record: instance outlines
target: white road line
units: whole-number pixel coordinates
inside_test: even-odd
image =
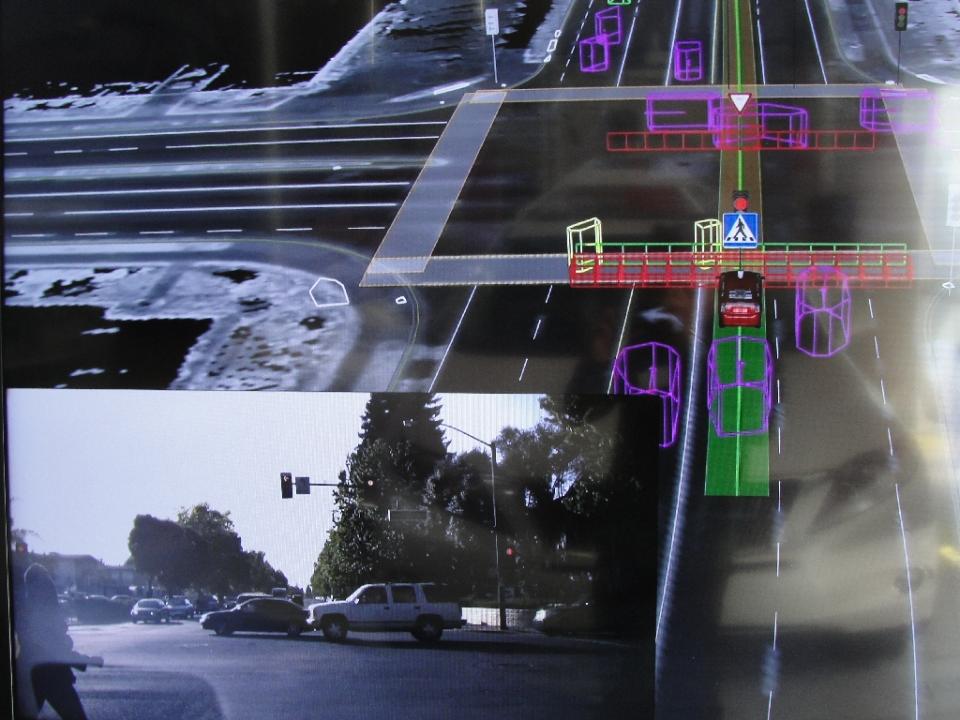
[[[899,484],[895,484],[895,488],[900,528],[903,547],[911,625],[912,651],[914,682],[915,710],[915,720],[919,720],[919,688],[916,631],[915,612],[914,608],[912,584],[906,534],[899,490]]]
[[[112,235],[114,233],[108,232],[79,232],[74,234],[75,237],[103,237]]]
[[[311,231],[314,229],[311,227],[296,227],[282,228],[278,227],[275,231],[282,232],[302,232]]]
[[[781,383],[779,378],[777,378],[776,387],[777,385],[777,404],[781,404]]]
[[[668,59],[663,85],[670,85],[670,80],[677,34],[678,30],[680,16],[683,2],[682,0],[678,0],[672,28]]]
[[[518,378],[518,382],[522,382],[523,377],[528,364],[528,362],[529,358],[525,358],[523,364],[520,374]]]
[[[780,355],[780,343],[779,338],[777,335],[775,338],[775,344],[776,358],[779,359]]]
[[[878,339],[876,335],[874,335],[875,354],[877,359],[880,359],[878,341]]]
[[[170,235],[175,232],[172,230],[159,230],[157,231],[141,231],[137,234],[142,235]]]
[[[50,234],[40,233],[32,233],[28,234],[13,234],[9,237],[14,238],[35,238],[48,237]]]
[[[892,434],[891,429],[888,425],[887,431],[889,450],[890,457],[894,456],[894,449],[892,439]]]
[[[777,505],[778,514],[782,509],[782,481],[778,481],[778,507]]]
[[[10,193],[5,196],[9,198],[43,198],[85,196],[109,196],[189,193],[234,192],[265,190],[311,189],[388,187],[409,186],[410,182],[402,181],[384,181],[378,182],[309,183],[262,185],[203,186],[199,187],[169,188],[152,188],[94,191],[19,193]]]
[[[346,229],[355,231],[366,230],[385,230],[387,226],[351,226]]]
[[[776,548],[776,577],[780,577],[780,549],[781,543],[777,541]]]
[[[714,12],[711,35],[711,57],[710,61],[711,65],[710,71],[711,79],[711,84],[717,84],[716,76],[718,39],[718,31],[720,12],[720,4],[719,0],[715,0],[714,5]]]
[[[872,298],[868,298],[868,305],[871,319],[875,319],[874,312],[874,311],[872,303]]]
[[[31,217],[35,214],[31,212],[6,212],[3,217]]]
[[[771,716],[772,706],[772,697],[774,691],[770,690],[768,696],[768,697],[767,720],[770,720]]]
[[[815,28],[812,16],[812,13],[809,0],[804,0],[806,11],[810,26],[814,42],[820,68],[824,83],[827,85],[828,81]]]
[[[465,316],[477,290],[478,285],[474,285],[455,328],[447,347],[444,352],[431,383],[428,391],[432,394],[440,373],[446,360],[451,347],[455,340],[459,331]]]
[[[633,297],[634,297],[635,287],[632,287],[630,292],[622,326],[620,333],[616,352],[614,358],[607,390],[608,395],[612,391],[616,366],[616,360],[620,353],[622,347],[626,329],[629,320]]]
[[[83,153],[83,149],[64,149],[60,150],[55,150],[53,154],[79,154]]]
[[[29,154],[26,152],[5,152],[3,157],[12,157],[25,156]]]
[[[313,204],[270,205],[256,206],[215,206],[184,208],[148,208],[126,209],[64,211],[63,215],[87,216],[92,215],[122,215],[172,213],[246,211],[269,210],[302,209],[334,209],[357,208],[381,208],[396,207],[398,203],[321,203]]]
[[[883,378],[881,376],[880,381],[880,385],[883,403],[886,406],[887,402],[885,391],[885,386]]]
[[[781,428],[782,427],[778,426],[777,431],[777,439],[778,455],[782,453],[782,435]]]
[[[352,123],[342,124],[301,124],[285,126],[277,125],[258,127],[230,128],[214,128],[183,130],[160,131],[149,133],[128,133],[93,135],[79,135],[46,137],[4,138],[7,143],[43,142],[141,137],[153,137],[168,136],[263,132],[301,130],[349,129],[357,128],[423,126],[446,125],[446,121],[417,121],[413,122]]]
[[[118,147],[108,148],[108,152],[125,152],[136,151],[139,149],[138,146],[129,146],[125,147]]]
[[[776,298],[774,298],[774,320],[778,319],[778,303]]]
[[[661,584],[655,631],[655,643],[659,643],[664,610],[667,604],[667,594],[670,582],[676,538],[680,524],[680,509],[686,494],[688,459],[688,452],[682,451],[677,486],[674,502],[674,511],[672,519],[667,560]],[[694,373],[699,363],[700,342],[699,337],[701,307],[703,288],[698,286],[694,310],[693,347],[693,356],[688,367],[686,404],[683,434],[684,450],[691,432],[694,403]]]
[[[210,229],[205,232],[209,234],[222,233],[241,233],[244,231],[241,229]]]
[[[572,44],[568,57],[567,65],[578,47],[580,36],[593,5],[594,0],[590,0],[590,1],[580,26]],[[559,80],[559,84],[562,84],[566,73],[566,71],[562,72]]]
[[[438,135],[418,136],[372,137],[362,138],[330,138],[312,139],[259,141],[224,143],[206,143],[175,145],[165,145],[164,149],[170,150],[177,149],[199,149],[268,146],[291,145],[324,144],[371,142],[411,141],[434,140],[439,139]]]
[[[763,45],[762,30],[760,20],[760,0],[757,0],[756,4],[757,16],[757,24],[758,42],[761,72],[761,78],[762,84],[767,84],[765,65],[765,59],[763,49]]]
[[[550,300],[553,288],[553,285],[550,285],[548,289],[544,303],[544,304],[548,304]]]
[[[540,329],[542,322],[542,318],[538,318],[537,321],[532,337],[532,339],[536,339]]]
[[[634,32],[637,18],[640,6],[640,0],[638,0],[634,10],[630,28],[624,50],[620,68],[616,80],[616,86],[620,87],[630,46]]]
[[[773,634],[773,641],[772,646],[773,650],[776,650],[777,644],[778,619],[778,611],[775,611],[774,619]],[[778,547],[779,549],[779,542]]]

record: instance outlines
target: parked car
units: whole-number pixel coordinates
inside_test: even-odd
[[[169,610],[161,600],[152,598],[142,599],[136,602],[130,612],[131,621],[135,624],[138,622],[170,622],[170,616]]]
[[[733,326],[744,327],[760,327],[762,322],[763,276],[751,271],[735,270],[720,274],[718,299],[719,323],[721,327]]]
[[[215,611],[204,614],[200,619],[201,628],[212,630],[218,635],[228,635],[237,631],[262,632],[286,632],[289,637],[299,636],[303,631],[311,629],[306,611],[302,608],[286,599],[267,597],[259,597],[242,602],[230,610]]]
[[[123,622],[127,620],[130,607],[127,603],[113,601],[101,595],[92,595],[75,599],[73,603],[73,609],[78,622],[82,624],[98,624]]]
[[[180,595],[176,595],[168,598],[166,605],[168,611],[171,619],[187,619],[194,616],[194,607],[190,601],[184,596]]]
[[[195,612],[201,614],[220,609],[220,602],[216,595],[199,594],[194,605]]]
[[[462,628],[465,624],[459,604],[445,601],[440,597],[441,589],[433,583],[390,583],[386,584],[369,584],[360,587],[345,600],[312,604],[309,609],[311,626],[323,632],[325,638],[332,641],[343,641],[347,636],[348,631],[375,632],[394,631],[409,632],[419,640],[427,642],[439,640],[445,629]]]
[[[117,602],[125,604],[128,606],[132,606],[136,602],[135,598],[129,595],[123,594],[119,594],[111,597],[110,600],[113,602]]]

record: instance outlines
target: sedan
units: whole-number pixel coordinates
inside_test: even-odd
[[[205,629],[212,630],[218,635],[229,635],[236,631],[265,632],[284,632],[291,637],[299,636],[304,630],[310,630],[307,611],[289,600],[276,598],[256,598],[244,602],[231,609],[206,613],[200,618],[200,625]]]
[[[133,607],[130,612],[131,619],[134,624],[140,621],[145,622],[170,622],[170,614],[163,602],[158,599],[140,599]]]
[[[166,606],[171,618],[187,619],[193,617],[194,613],[194,608],[191,602],[184,596],[171,596],[167,601]]]
[[[740,270],[721,273],[719,283],[719,327],[760,327],[762,323],[763,276],[754,272]]]

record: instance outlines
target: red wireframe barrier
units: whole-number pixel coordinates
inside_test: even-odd
[[[572,287],[714,287],[720,272],[741,268],[741,253],[735,252],[691,252],[583,253],[574,253],[569,264],[569,280]],[[772,288],[793,288],[802,280],[801,273],[812,267],[839,269],[852,287],[870,288],[881,287],[905,287],[913,283],[914,269],[909,252],[900,250],[855,251],[813,251],[791,250],[787,251],[743,251],[742,256],[742,269],[763,273],[766,286]]]
[[[611,131],[606,134],[606,149],[610,152],[686,152],[728,150],[764,151],[874,151],[877,146],[877,132],[861,130],[764,130],[759,126],[746,124],[743,128],[731,127],[713,130],[617,131]]]

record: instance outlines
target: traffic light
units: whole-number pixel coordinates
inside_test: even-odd
[[[517,555],[515,546],[506,546],[505,553],[508,558],[515,560]]]
[[[296,492],[298,494],[310,494],[310,478],[303,476],[299,476],[295,478]]]
[[[908,2],[895,2],[895,30],[899,32],[907,30],[908,24]]]
[[[280,476],[281,478],[281,495],[283,499],[289,499],[293,497],[293,483],[292,474],[288,472],[282,472]]]
[[[20,541],[16,543],[15,550],[16,554],[24,555],[28,553],[28,547],[26,542]]]
[[[749,208],[749,192],[745,190],[734,190],[732,196],[733,206],[736,211],[743,212]]]

